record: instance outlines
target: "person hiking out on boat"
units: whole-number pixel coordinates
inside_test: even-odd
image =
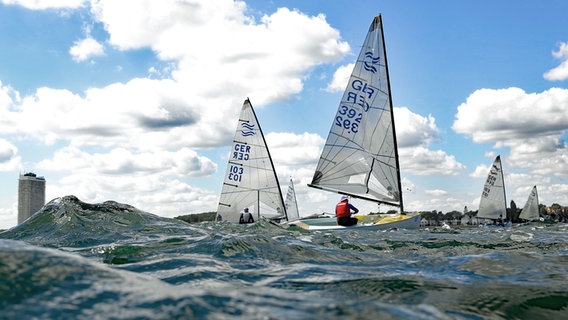
[[[348,202],[348,196],[342,196],[340,202],[336,206],[335,212],[337,219],[337,224],[344,226],[352,226],[358,223],[358,219],[351,217],[352,211],[353,209],[353,213],[358,213],[359,211],[357,208]]]
[[[254,220],[252,214],[250,213],[248,208],[245,208],[243,213],[241,213],[239,220],[239,224],[243,224],[254,223]]]

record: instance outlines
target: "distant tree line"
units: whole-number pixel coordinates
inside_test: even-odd
[[[422,212],[421,217],[426,220],[428,225],[440,225],[445,222],[457,225],[461,224],[463,216],[467,216],[471,222],[473,218],[477,216],[478,211],[469,211],[466,206],[463,212],[455,211],[451,211],[443,214],[441,211],[434,210],[430,212]],[[562,222],[568,222],[568,211],[560,205],[555,203],[548,208],[543,204],[539,204],[539,214],[541,218]],[[522,208],[517,207],[515,202],[511,200],[510,206],[507,210],[506,220],[516,224],[523,221],[519,218]]]
[[[216,213],[217,212],[203,212],[205,213],[189,214],[175,217],[175,219],[181,220],[190,223],[197,223],[205,221],[215,221]]]

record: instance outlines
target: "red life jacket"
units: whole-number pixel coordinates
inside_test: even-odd
[[[336,215],[338,218],[345,217],[350,217],[351,214],[349,206],[347,201],[340,201],[336,206]]]

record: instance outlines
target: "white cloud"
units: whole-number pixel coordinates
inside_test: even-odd
[[[36,10],[53,9],[76,9],[82,7],[87,0],[2,0],[2,3],[6,5],[18,5],[24,7],[28,9]]]
[[[435,119],[430,114],[427,118],[412,112],[407,107],[402,107],[400,108],[394,108],[394,112],[397,138],[398,145],[399,147],[426,146],[432,143],[434,139],[438,139],[439,131],[435,123]]]
[[[470,177],[477,178],[483,178],[483,179],[487,178],[489,171],[490,164],[492,164],[493,160],[491,160],[491,163],[485,164],[481,164],[477,166],[476,167],[473,172],[469,174]]]
[[[460,171],[466,167],[456,160],[455,157],[447,154],[442,150],[432,150],[420,146],[416,147],[399,149],[401,171],[421,176],[438,175],[455,175]]]
[[[455,157],[447,154],[441,150],[432,150],[428,149],[432,142],[438,138],[439,131],[432,116],[424,117],[412,112],[406,107],[394,109],[395,122],[401,169],[402,171],[419,175],[432,175],[436,174],[449,175],[453,175],[464,168],[464,165],[458,162]]]
[[[97,175],[107,175],[111,176],[115,175],[124,176],[145,175],[158,173],[166,175],[172,174],[173,175],[190,177],[205,176],[209,175],[215,172],[217,168],[216,164],[206,157],[200,156],[194,151],[187,148],[183,148],[173,152],[163,151],[145,152],[135,153],[124,148],[116,148],[107,153],[88,153],[73,147],[67,147],[57,151],[52,159],[47,159],[38,163],[38,168],[47,171],[66,171],[79,172]]]
[[[452,127],[456,132],[471,136],[474,142],[482,143],[520,139],[529,139],[538,134],[539,136],[554,135],[559,136],[562,132],[568,129],[568,89],[552,88],[541,93],[527,93],[518,88],[509,88],[507,89],[483,89],[477,90],[468,97],[466,101],[459,106],[455,121]]]
[[[333,76],[332,80],[328,85],[326,89],[331,92],[341,92],[345,90],[355,64],[351,63],[344,66],[340,66],[335,72]]]
[[[561,61],[560,65],[546,72],[543,76],[546,79],[552,81],[560,81],[568,79],[568,43],[560,43],[558,51],[552,53],[555,58]]]
[[[14,103],[16,103],[20,101],[20,97],[18,92],[14,90],[11,86],[5,86],[3,85],[1,79],[0,82],[0,112],[8,112],[10,107],[12,107]]]
[[[98,42],[94,39],[89,37],[79,41],[75,42],[73,47],[70,48],[69,52],[72,57],[74,61],[81,62],[87,60],[93,57],[100,56],[104,55],[104,46]]]
[[[311,16],[283,8],[257,22],[244,14],[246,7],[243,2],[198,1],[191,3],[176,1],[92,1],[92,11],[109,33],[109,43],[121,50],[149,47],[162,59],[178,61],[172,71],[173,79],[133,79],[125,83],[115,83],[102,88],[91,88],[81,95],[65,90],[42,88],[18,101],[10,99],[11,109],[0,108],[2,126],[0,132],[9,133],[20,132],[49,144],[65,140],[75,146],[97,145],[107,147],[127,146],[141,150],[154,148],[171,149],[186,146],[192,148],[207,148],[226,144],[232,134],[230,123],[235,119],[244,97],[250,96],[256,106],[261,107],[269,102],[288,99],[303,88],[303,77],[316,65],[340,59],[349,50],[349,46],[340,40],[339,33],[328,25],[323,15]],[[101,45],[89,37],[73,46],[71,53],[78,62],[104,52]],[[0,104],[4,95],[0,94]]]
[[[4,139],[0,138],[0,171],[11,171],[21,169],[23,166],[21,162],[21,157],[17,156],[18,148],[12,144],[8,141]]]
[[[93,11],[109,33],[109,43],[119,49],[125,50],[149,47],[164,61],[178,60],[177,69],[172,71],[173,78],[203,97],[251,97],[257,105],[264,105],[269,102],[286,100],[303,89],[303,77],[316,65],[338,60],[349,51],[349,46],[340,40],[338,31],[329,26],[323,15],[310,17],[297,11],[281,8],[275,14],[263,16],[259,23],[244,14],[246,7],[243,2],[233,2],[203,1],[190,4],[177,1],[97,1],[93,6]],[[228,77],[218,76],[224,74],[232,76]]]
[[[208,176],[217,171],[217,165],[207,158],[187,148],[183,148],[174,152],[161,151],[136,153],[123,148],[114,149],[106,153],[89,153],[71,146],[58,150],[51,159],[47,159],[38,163],[37,168],[45,173],[48,186],[48,199],[72,194],[87,202],[99,202],[111,199],[120,202],[124,202],[163,216],[174,216],[204,210],[214,210],[218,196],[205,190],[191,186],[184,179]],[[65,174],[58,180],[52,180],[48,177],[56,177],[61,173]]]
[[[431,190],[427,190],[426,189],[425,194],[435,196],[442,196],[447,194],[448,192],[444,190],[437,189],[433,189]]]
[[[273,159],[278,159],[278,163],[282,165],[291,165],[316,164],[319,158],[325,139],[316,134],[305,133],[301,134],[285,133],[276,133],[272,132],[266,135],[267,144]]]
[[[467,98],[466,102],[460,105],[452,128],[457,132],[471,136],[474,142],[481,143],[493,142],[496,148],[508,147],[510,152],[507,165],[530,169],[540,174],[564,175],[568,173],[568,157],[566,157],[568,146],[564,137],[568,131],[568,89],[552,88],[541,93],[526,93],[520,88],[510,88],[499,90],[485,89],[477,90]]]

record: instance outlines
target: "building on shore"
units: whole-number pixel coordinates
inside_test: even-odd
[[[42,208],[45,203],[45,190],[46,182],[44,177],[39,177],[35,174],[30,172],[19,176],[18,191],[18,224],[23,222]]]

